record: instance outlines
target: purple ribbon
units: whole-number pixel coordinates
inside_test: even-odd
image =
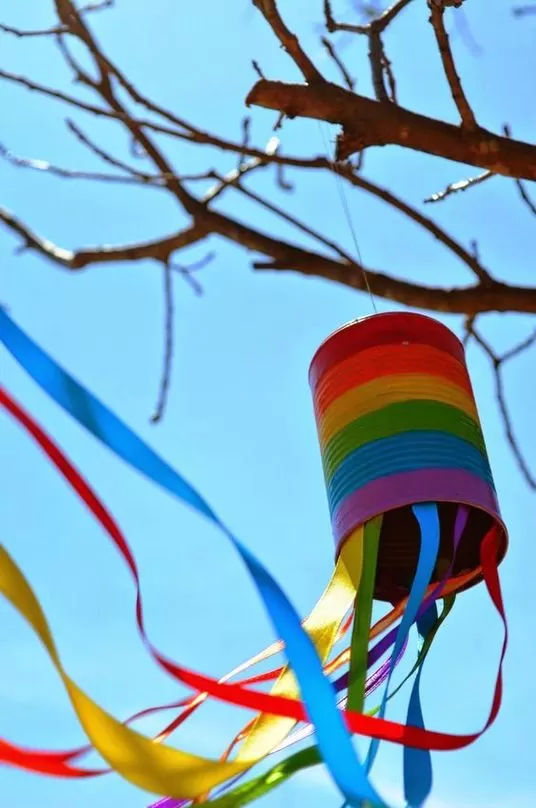
[[[464,505],[459,505],[456,516],[454,530],[452,560],[442,579],[428,597],[423,601],[416,615],[416,620],[420,619],[435,600],[439,598],[443,589],[452,573],[457,549],[466,526],[469,514],[469,508]],[[374,665],[387,651],[394,644],[399,627],[394,627],[369,651],[367,662],[368,669]],[[388,676],[391,660],[387,659],[367,680],[365,692],[367,696],[379,687]],[[190,803],[189,799],[178,800],[169,797],[165,797],[147,807],[149,808],[182,808]],[[349,672],[346,672],[332,684],[337,694],[348,687]],[[218,796],[227,790],[242,778],[242,773],[215,791],[214,796]],[[314,728],[310,725],[296,737],[293,742],[301,740],[314,732]],[[399,663],[407,647],[408,639],[407,637],[394,664]]]

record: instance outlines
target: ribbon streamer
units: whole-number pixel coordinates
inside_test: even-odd
[[[289,662],[299,682],[303,702],[271,694],[262,694],[242,685],[223,683],[176,665],[150,647],[151,653],[168,672],[187,685],[225,701],[296,720],[310,719],[314,724],[322,757],[345,799],[353,805],[365,799],[375,804],[383,804],[354,753],[345,723],[351,731],[420,748],[460,749],[482,734],[456,736],[410,727],[348,711],[344,715],[339,712],[331,685],[322,672],[322,665],[311,642],[290,602],[262,564],[229,531],[195,490],[108,410],[43,352],[1,310],[0,326],[5,345],[38,383],[75,418],[127,462],[210,519],[234,546],[250,573],[275,627],[285,646]],[[106,731],[95,745],[105,759],[121,752],[122,775],[150,790],[179,797],[199,794],[239,772],[241,767],[235,763],[219,763],[161,746],[123,726],[88,699],[63,670],[44,617],[22,574],[3,549],[1,556],[1,574],[2,592],[30,622],[44,643],[61,676],[90,739],[95,742],[95,728]],[[496,565],[501,548],[499,532],[494,527],[482,542],[482,572],[495,605],[505,623]],[[492,706],[486,729],[496,716],[501,698],[501,675],[500,670]],[[130,755],[134,751],[148,766],[140,768]],[[178,771],[177,764],[187,765],[188,773]],[[506,647],[506,626],[501,662]],[[161,791],[164,781],[172,786]],[[121,751],[113,745],[120,741]]]

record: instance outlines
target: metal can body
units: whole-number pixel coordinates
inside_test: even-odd
[[[420,502],[438,502],[441,521],[442,560],[452,560],[452,531],[458,505],[469,506],[469,519],[454,562],[452,586],[459,577],[461,590],[465,574],[478,570],[481,539],[495,523],[501,531],[504,556],[507,540],[461,341],[445,326],[429,317],[411,313],[387,313],[356,320],[333,333],[319,348],[310,366],[310,381],[337,554],[344,540],[361,524],[380,514],[384,514],[377,573],[376,599],[394,601],[408,593],[419,553],[419,537],[410,506]]]

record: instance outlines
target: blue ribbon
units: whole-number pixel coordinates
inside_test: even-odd
[[[439,550],[440,532],[439,517],[437,505],[430,503],[412,505],[413,512],[419,524],[421,544],[417,568],[404,614],[399,627],[391,657],[387,681],[378,716],[384,718],[389,693],[389,687],[398,654],[417,616],[434,571]],[[366,769],[368,774],[373,764],[379,747],[379,739],[372,739],[366,761]],[[420,706],[419,689],[421,667],[412,691],[413,702]],[[421,803],[410,802],[411,808],[417,808]],[[425,788],[423,779],[422,791]],[[416,717],[415,723],[419,724]]]
[[[432,788],[432,773],[431,754],[429,750],[421,750],[405,747],[403,752],[404,770],[404,793],[409,808],[420,808],[428,797]],[[420,683],[424,660],[423,658],[412,688],[406,720],[406,724],[424,729],[424,721],[422,711],[420,693]],[[434,591],[432,597],[437,596],[443,588],[445,582],[452,573],[456,552],[466,526],[469,513],[467,506],[459,504],[456,516],[454,529],[452,561],[440,584]],[[421,609],[417,616],[417,627],[423,643],[428,635],[433,629],[438,619],[437,607],[435,603],[426,608],[427,599],[424,605],[424,611]]]
[[[232,534],[197,491],[180,475],[122,422],[118,417],[63,369],[17,326],[4,309],[0,309],[0,336],[6,348],[38,385],[76,420],[124,461],[211,521],[233,545],[250,574],[278,635],[284,642],[289,663],[297,678],[309,718],[316,728],[317,742],[328,771],[347,802],[357,806],[365,799],[378,806],[385,805],[369,781],[367,773],[353,748],[351,737],[337,708],[335,691],[325,675],[313,644],[301,625],[299,616],[283,591],[261,562]],[[402,643],[398,635],[392,659],[396,659]]]
[[[404,795],[408,805],[412,808],[420,808],[430,794],[432,786],[432,775],[431,756],[430,751],[404,747],[403,753],[404,771]],[[419,668],[412,689],[408,709],[406,723],[424,729],[424,721],[422,711],[420,695],[420,682],[423,669],[422,663]],[[417,628],[423,642],[434,626],[438,618],[437,606],[434,602],[417,621]]]

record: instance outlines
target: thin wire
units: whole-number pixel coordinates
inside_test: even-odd
[[[355,250],[357,254],[361,271],[362,273],[366,288],[368,292],[374,313],[378,313],[378,311],[375,300],[363,262],[354,225],[353,223],[348,201],[343,185],[336,161],[330,159],[330,154],[329,143],[326,134],[323,123],[319,121],[318,123],[319,127],[326,151],[328,160],[332,165],[335,176],[335,182],[341,203],[353,241]]]

